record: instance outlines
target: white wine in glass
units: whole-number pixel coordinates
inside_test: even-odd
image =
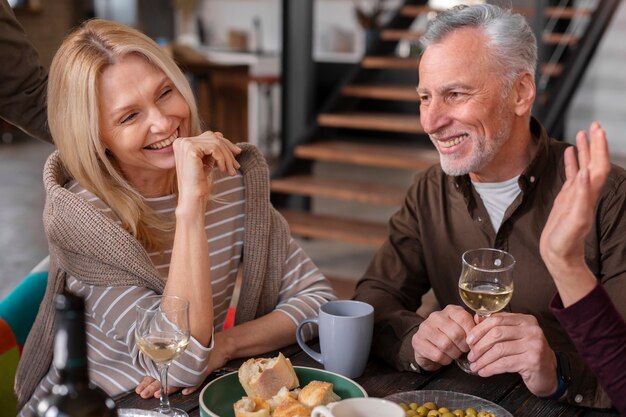
[[[185,411],[170,407],[167,391],[167,375],[169,364],[184,352],[189,342],[190,335],[189,326],[189,302],[184,298],[173,296],[149,296],[138,301],[136,308],[137,315],[135,332],[136,342],[141,352],[154,361],[159,371],[161,387],[160,405],[155,411],[168,416],[181,417],[188,417]]]
[[[189,338],[184,338],[181,334],[164,332],[157,335],[150,336],[139,338],[137,340],[137,344],[141,351],[152,359],[156,363],[169,363],[178,357],[186,349]]]
[[[473,284],[465,282],[459,284],[459,289],[461,297],[465,304],[477,313],[480,317],[486,317],[503,309],[509,302],[512,297],[513,290],[512,286],[489,283],[479,283]]]
[[[458,285],[461,298],[468,307],[475,311],[481,320],[505,308],[513,296],[513,270],[515,263],[514,257],[507,252],[501,250],[486,248],[466,251],[462,256],[462,270]],[[470,368],[470,363],[467,359],[467,353],[463,353],[456,361],[460,368],[468,373],[473,374]]]

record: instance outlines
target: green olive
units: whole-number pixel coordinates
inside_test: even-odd
[[[496,417],[496,415],[487,411],[478,411],[471,407],[467,408],[465,411],[461,409],[456,409],[452,412],[447,407],[439,407],[435,402],[427,402],[421,405],[414,402],[409,404],[403,403],[398,404],[405,410],[406,417]]]
[[[427,416],[427,415],[430,410],[427,408],[423,406],[419,406],[416,411],[420,417],[424,417]]]
[[[430,410],[437,410],[438,408],[437,404],[436,404],[432,402],[427,402],[422,405]]]
[[[417,410],[416,410],[419,416],[423,417],[427,416],[427,415],[430,410],[422,405],[417,408]]]

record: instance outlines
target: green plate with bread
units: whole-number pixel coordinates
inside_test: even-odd
[[[246,394],[239,381],[237,372],[233,372],[217,378],[205,386],[200,395],[200,415],[204,417],[234,417],[234,413],[233,404],[242,398]],[[368,396],[365,390],[358,384],[350,379],[335,373],[308,367],[295,366],[293,367],[298,378],[300,388],[315,380],[332,383],[334,392],[342,399]]]

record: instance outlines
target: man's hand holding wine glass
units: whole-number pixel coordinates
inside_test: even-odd
[[[468,334],[475,325],[471,314],[460,306],[450,304],[440,311],[433,312],[420,325],[417,331],[411,339],[416,361],[420,368],[429,371],[434,371],[445,365],[449,364],[463,353],[469,350],[466,340]]]
[[[463,369],[483,377],[504,373],[519,373],[530,391],[539,396],[548,396],[555,391],[557,384],[555,371],[556,365],[556,358],[535,318],[530,315],[515,313],[500,312],[510,301],[513,288],[511,271],[514,263],[513,259],[506,277],[499,270],[506,265],[497,261],[490,268],[477,266],[476,261],[467,261],[466,252],[463,257],[463,271],[459,279],[459,289],[462,300],[477,313],[474,317],[459,305],[449,305],[440,311],[433,312],[420,325],[412,340],[416,363],[424,370],[433,371],[456,360]],[[465,368],[462,361],[466,353],[469,362]],[[483,251],[495,253],[500,251],[479,249]],[[502,252],[502,256],[511,256]]]
[[[543,332],[534,316],[524,314],[502,312],[491,316],[478,324],[468,333],[467,342],[470,348],[468,358],[471,363],[471,370],[477,374],[484,377],[505,373],[519,373],[527,387],[536,396],[547,396],[553,393],[557,384],[555,371],[556,367],[556,358],[545,337]]]

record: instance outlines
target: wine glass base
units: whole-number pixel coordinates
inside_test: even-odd
[[[467,358],[467,353],[463,353],[459,358],[455,359],[456,364],[458,365],[460,369],[467,373],[471,375],[478,375],[477,373],[473,372],[470,368],[471,363]]]
[[[189,417],[189,415],[184,410],[176,408],[170,408],[170,411],[166,413],[162,411],[159,407],[156,408],[151,411],[153,411],[157,412],[165,416],[172,417]]]

